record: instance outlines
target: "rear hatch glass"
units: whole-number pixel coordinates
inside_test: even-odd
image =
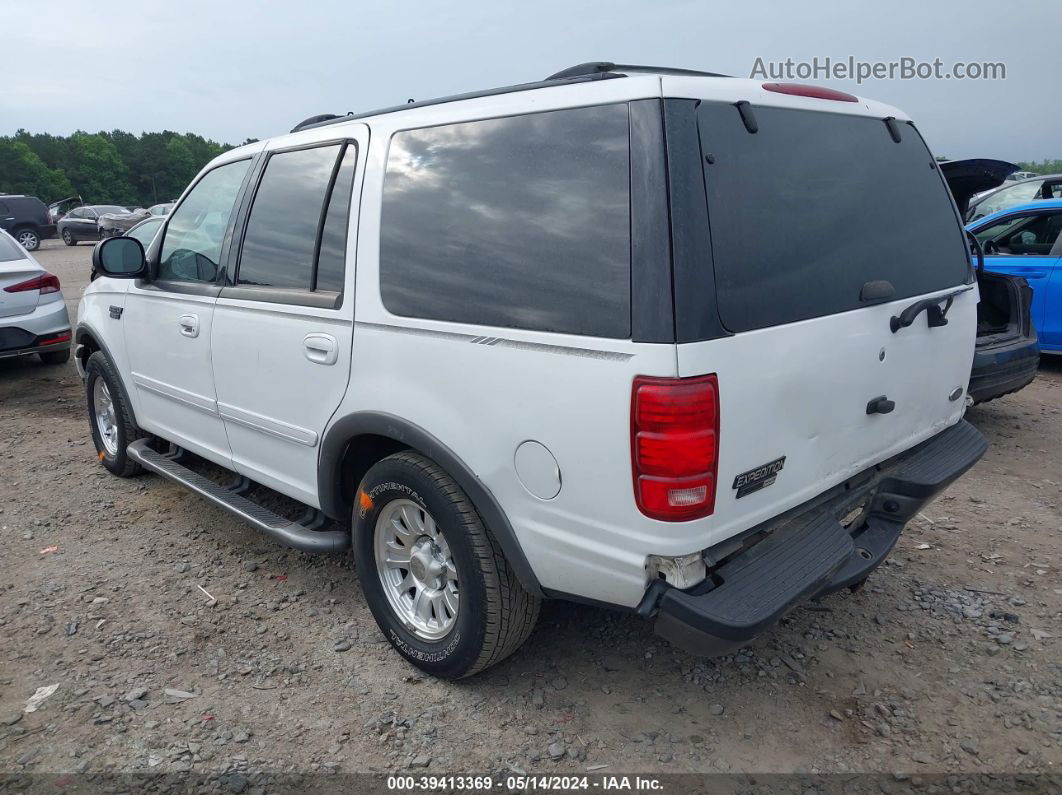
[[[894,287],[894,301],[924,294],[969,282],[970,268],[959,220],[937,167],[919,134],[910,124],[897,123],[901,141],[895,143],[882,119],[802,110],[754,107],[758,132],[748,133],[736,106],[703,102],[698,110],[719,313],[724,327],[737,333],[861,308],[860,293],[866,282],[885,280]]]

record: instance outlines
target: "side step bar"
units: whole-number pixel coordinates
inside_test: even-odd
[[[341,530],[327,531],[314,530],[300,523],[290,521],[240,495],[204,477],[149,447],[150,439],[144,438],[131,443],[127,448],[127,454],[145,468],[185,487],[265,533],[284,545],[307,552],[337,552],[350,548],[350,532]]]

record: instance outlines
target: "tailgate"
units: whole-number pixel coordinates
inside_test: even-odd
[[[929,328],[924,312],[911,326],[892,333],[889,320],[911,302],[891,303],[741,334],[715,341],[678,346],[679,376],[717,373],[720,398],[719,476],[711,543],[717,542],[806,501],[842,481],[934,435],[961,419],[974,351],[977,293],[972,287],[955,298],[945,326]],[[743,488],[740,476],[785,458],[772,483],[754,490]],[[867,414],[868,402],[883,395],[896,404],[889,414]]]
[[[689,329],[689,314],[717,317],[719,332],[678,342],[678,375],[717,374],[720,404],[719,463],[715,512],[709,523],[712,543],[764,521],[937,434],[962,418],[974,351],[978,295],[960,218],[934,159],[913,125],[871,115],[859,104],[808,99],[790,107],[760,106],[754,94],[749,105],[702,101],[695,110],[707,214],[699,220],[710,231],[711,265],[698,271],[675,267],[687,282],[676,281],[676,326]],[[691,292],[703,291],[706,299],[698,306],[688,300]],[[907,309],[906,326],[894,322]]]

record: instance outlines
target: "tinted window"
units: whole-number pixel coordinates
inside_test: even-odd
[[[5,235],[0,234],[0,262],[6,262],[18,260],[25,258],[25,252],[17,242]]]
[[[341,292],[343,288],[347,235],[352,188],[356,161],[356,147],[350,144],[346,150],[336,177],[321,236],[315,287],[317,290]]]
[[[334,145],[273,154],[269,159],[257,190],[247,223],[240,260],[237,283],[245,285],[312,289],[314,253],[326,195],[341,145]]]
[[[251,160],[242,160],[220,166],[204,175],[169,218],[165,231],[160,258],[159,279],[212,282],[216,278],[226,231],[233,211],[236,198]]]
[[[986,253],[992,254],[1037,255],[1044,256],[1050,254],[1062,228],[1062,213],[1044,213],[1036,215],[1008,218],[976,232],[976,236],[986,247]]]
[[[381,296],[388,310],[399,315],[618,338],[630,335],[629,139],[627,105],[609,105],[474,122],[396,133],[391,142],[384,185],[380,247]]]
[[[861,287],[869,281],[889,280],[897,300],[959,285],[968,280],[969,268],[962,232],[946,187],[916,129],[900,123],[901,143],[895,143],[881,119],[772,108],[754,108],[759,132],[750,135],[734,105],[702,104],[699,121],[702,150],[715,160],[705,170],[719,312],[725,326],[734,331],[756,329],[859,308]]]

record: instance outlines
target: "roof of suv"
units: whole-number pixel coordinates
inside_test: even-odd
[[[443,107],[463,108],[467,114],[468,103],[489,104],[484,112],[488,117],[527,112],[527,108],[516,109],[517,103],[545,110],[547,92],[576,92],[590,104],[656,97],[703,99],[735,104],[741,102],[762,106],[786,107],[880,118],[892,117],[903,123],[910,118],[897,108],[871,100],[819,87],[731,77],[714,73],[667,67],[619,65],[608,62],[590,62],[557,72],[544,80],[423,100],[362,112],[351,112],[344,115],[323,114],[309,118],[294,127],[290,133],[265,139],[227,151],[213,162],[220,163],[260,151],[279,139],[303,140],[300,134],[350,123],[368,123],[374,120],[398,116],[386,126],[414,127],[448,123]]]

